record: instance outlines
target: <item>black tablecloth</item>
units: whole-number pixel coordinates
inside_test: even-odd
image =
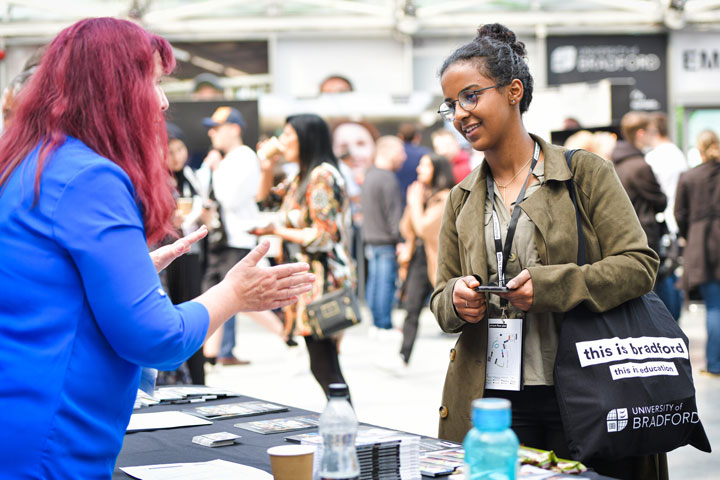
[[[284,437],[301,433],[315,431],[316,428],[287,433],[277,433],[264,435],[234,427],[235,423],[276,418],[280,418],[317,413],[288,406],[289,411],[271,414],[222,420],[214,420],[212,425],[197,426],[126,434],[123,446],[117,461],[113,479],[126,480],[133,478],[118,469],[120,467],[137,466],[157,464],[190,462],[200,462],[221,459],[254,467],[271,473],[269,456],[266,451],[271,446],[287,444]],[[173,410],[190,410],[200,406],[256,400],[256,398],[240,396],[200,403],[160,405],[139,409],[134,413],[143,413]],[[225,431],[241,436],[234,445],[212,448],[192,443],[192,436]],[[582,477],[597,480],[612,480],[594,473],[584,473]],[[432,477],[421,477],[430,480]]]

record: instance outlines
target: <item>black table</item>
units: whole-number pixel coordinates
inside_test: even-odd
[[[269,457],[266,451],[269,447],[287,444],[284,437],[296,434],[315,431],[316,428],[287,433],[261,434],[237,428],[233,424],[250,421],[289,417],[317,413],[288,406],[289,411],[250,417],[233,418],[224,420],[213,420],[213,425],[208,425],[131,433],[125,435],[123,447],[117,460],[113,480],[127,480],[133,478],[118,469],[122,467],[172,463],[202,462],[220,459],[251,466],[270,473],[271,469]],[[158,405],[137,410],[134,413],[142,413],[175,410],[191,410],[199,406],[255,400],[259,399],[245,396],[237,396],[201,403]],[[212,448],[191,443],[193,436],[224,431],[240,435],[235,445]],[[587,471],[582,477],[597,480],[613,480]],[[569,474],[567,478],[578,478]],[[422,476],[423,480],[433,478]]]

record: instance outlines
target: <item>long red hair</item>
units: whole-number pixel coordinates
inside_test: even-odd
[[[41,176],[48,157],[69,135],[79,139],[94,151],[119,165],[129,176],[135,188],[137,201],[142,211],[148,244],[156,243],[171,231],[170,220],[174,206],[165,159],[167,140],[164,118],[154,84],[155,52],[159,53],[165,74],[170,73],[176,64],[168,41],[144,30],[132,22],[110,18],[95,18],[80,21],[60,32],[48,47],[36,72],[20,95],[12,123],[0,139],[0,189],[29,153],[40,144],[40,152],[35,180],[36,199],[39,193]]]

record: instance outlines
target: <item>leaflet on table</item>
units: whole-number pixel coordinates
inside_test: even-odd
[[[210,478],[214,480],[235,480],[239,479],[248,480],[273,480],[273,475],[256,468],[218,459],[206,462],[164,464],[128,467],[119,467],[123,472],[132,477],[142,480],[206,480]]]
[[[220,420],[232,418],[259,415],[267,413],[276,413],[290,410],[286,407],[262,401],[247,401],[241,402],[210,406],[197,407],[191,412],[211,420]]]
[[[522,318],[489,318],[488,323],[488,341],[485,388],[490,389],[519,391],[521,386],[522,344]]]
[[[128,433],[140,431],[177,428],[182,427],[206,425],[211,425],[211,422],[193,415],[178,411],[161,411],[163,412],[139,413],[132,413],[126,432]]]
[[[281,433],[317,427],[319,422],[319,415],[308,415],[284,418],[273,419],[258,421],[238,423],[234,425],[235,427],[263,434]]]
[[[169,386],[156,388],[152,396],[139,389],[134,408],[138,408],[160,404],[171,404],[194,403],[202,402],[219,398],[239,396],[239,394],[226,389],[204,386],[181,386]]]

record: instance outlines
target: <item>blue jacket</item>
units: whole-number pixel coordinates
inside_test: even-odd
[[[0,192],[0,422],[0,470],[4,479],[111,479],[137,391],[141,366],[173,370],[202,345],[210,321],[206,307],[192,301],[174,307],[163,291],[148,252],[142,218],[131,180],[119,166],[89,149],[80,141],[69,136],[63,145],[47,158],[36,205],[34,182],[37,163],[37,149],[25,158]]]

